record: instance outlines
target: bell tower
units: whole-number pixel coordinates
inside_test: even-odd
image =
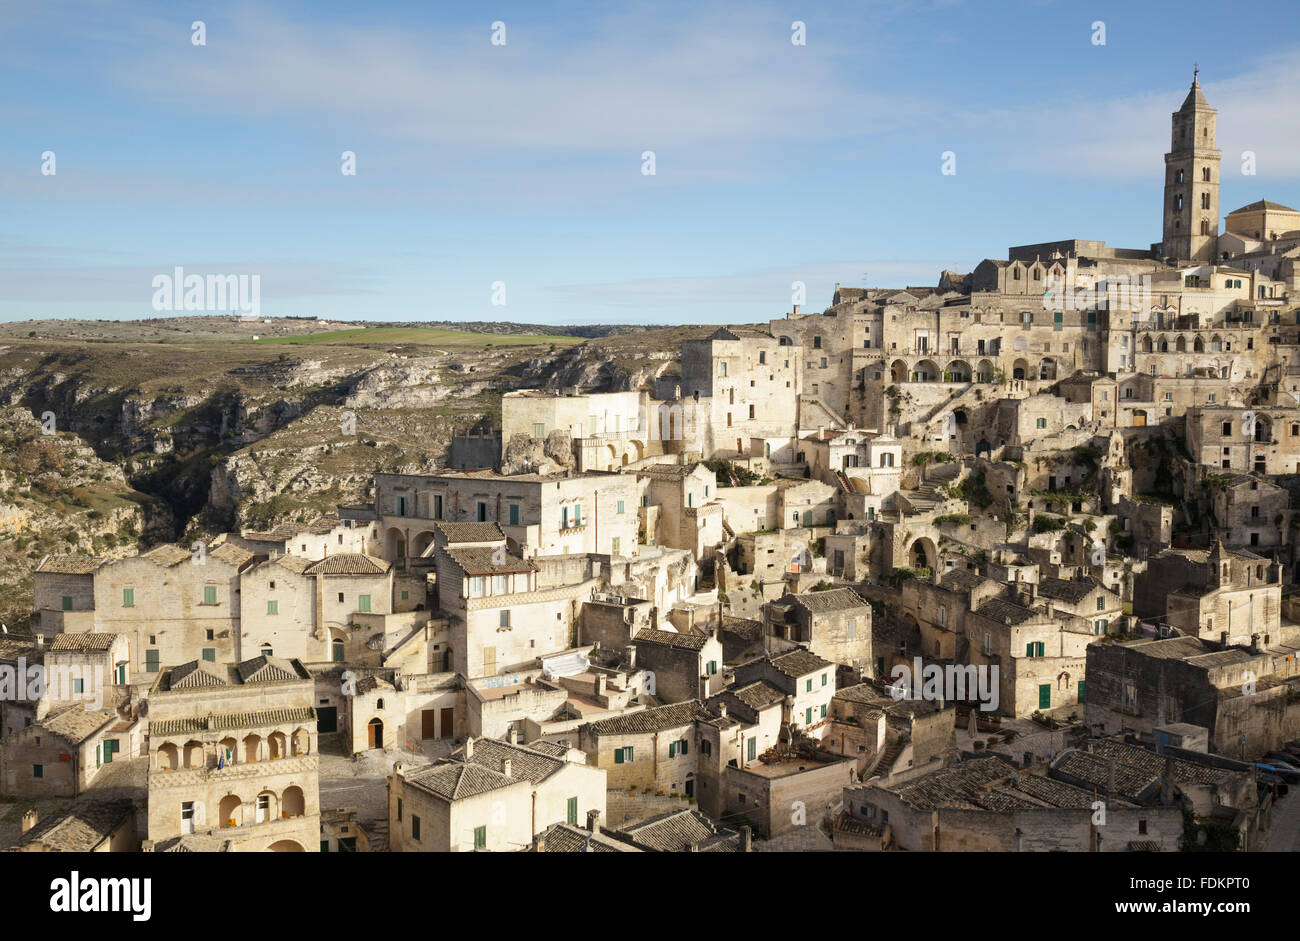
[[[1165,154],[1165,172],[1162,256],[1172,261],[1212,263],[1216,259],[1219,218],[1219,190],[1221,151],[1216,148],[1217,111],[1209,107],[1199,85],[1197,68],[1192,86],[1181,108],[1172,115],[1171,151]]]

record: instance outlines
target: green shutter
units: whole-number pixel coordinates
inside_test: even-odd
[[[358,610],[361,612],[371,612],[371,596],[368,594],[363,594],[358,596]]]
[[[1051,702],[1051,688],[1050,684],[1044,684],[1039,686],[1039,709],[1045,709],[1050,708]]]
[[[217,590],[216,586],[204,586],[204,605],[217,605]]]
[[[1085,681],[1079,681],[1077,685],[1078,695],[1078,703],[1085,703]]]
[[[810,707],[806,709],[806,725],[811,725],[813,720],[813,709]]]
[[[268,600],[267,605],[267,615],[278,615],[278,600]]]
[[[486,826],[475,827],[474,834],[474,847],[477,849],[486,847]]]
[[[757,741],[756,737],[750,737],[747,741],[747,760],[752,761],[756,759],[756,745]]]
[[[62,596],[61,600],[62,604],[62,611],[69,611],[73,610],[73,600],[71,596]]]
[[[134,588],[123,588],[123,606],[130,607],[134,605]]]
[[[160,652],[156,649],[150,649],[145,651],[146,657],[146,672],[155,673],[159,671],[160,663]]]
[[[622,748],[620,748],[615,750],[614,755],[614,759],[616,764],[624,763],[624,753]]]
[[[672,758],[677,756],[677,742],[672,742],[669,744],[668,757]]]
[[[577,825],[578,821],[578,799],[576,796],[568,798],[567,805],[567,820],[570,825]]]

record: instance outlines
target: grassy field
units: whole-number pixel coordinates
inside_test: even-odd
[[[377,327],[329,331],[295,336],[278,336],[242,342],[278,345],[321,345],[413,344],[446,348],[475,348],[552,345],[559,347],[576,345],[583,342],[583,338],[540,334],[491,334],[433,328]]]

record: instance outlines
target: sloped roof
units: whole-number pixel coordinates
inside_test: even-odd
[[[817,614],[868,607],[868,603],[851,588],[839,588],[823,591],[802,593],[790,596],[793,602],[811,613]]]
[[[390,569],[390,563],[379,558],[359,553],[342,553],[328,556],[312,564],[305,570],[307,575],[382,575]]]
[[[449,544],[472,542],[479,542],[500,541],[506,538],[504,533],[498,524],[494,522],[438,522],[434,524],[436,530],[441,533]]]
[[[315,710],[311,707],[291,707],[275,709],[236,713],[220,713],[154,721],[149,722],[149,735],[173,735],[208,730],[250,729],[299,723],[314,723],[316,718]]]
[[[590,724],[589,729],[596,734],[629,734],[653,732],[684,726],[698,719],[712,719],[717,718],[698,700],[688,700],[683,702],[648,709],[600,720]]]
[[[225,675],[226,670],[218,667],[214,664],[209,666],[205,661],[194,660],[171,669],[168,681],[168,690],[226,687],[230,685]]]
[[[704,841],[716,835],[714,827],[704,815],[694,810],[684,809],[660,814],[638,823],[626,826],[617,831],[642,847],[659,852],[682,852],[688,850],[690,846]]]
[[[51,733],[60,736],[73,745],[80,744],[109,722],[117,718],[113,712],[86,709],[83,704],[78,703],[56,713],[48,714],[45,718],[34,724],[42,727]]]
[[[288,681],[302,679],[291,662],[284,659],[267,656],[260,656],[237,664],[235,669],[244,685]]]
[[[1266,210],[1271,211],[1296,212],[1298,211],[1289,207],[1266,200],[1260,200],[1231,211],[1228,215],[1245,212]]]
[[[772,665],[779,671],[789,677],[797,678],[828,668],[834,668],[835,664],[803,648],[799,648],[769,659]]]
[[[129,817],[135,815],[135,806],[130,799],[99,800],[89,799],[75,802],[38,821],[34,827],[21,835],[16,846],[21,847],[34,842],[42,843],[48,851],[63,852],[90,852],[116,831]]]
[[[538,571],[536,565],[510,553],[502,548],[478,547],[474,548],[450,548],[443,550],[448,557],[468,575],[506,574]]]
[[[86,633],[62,633],[55,635],[49,646],[49,650],[60,651],[64,650],[75,651],[108,651],[120,635],[113,633]]]
[[[632,639],[632,644],[655,644],[684,649],[700,651],[710,639],[710,635],[695,633],[682,633],[649,628],[645,628],[638,632]]]
[[[512,744],[494,739],[479,739],[474,741],[469,763],[482,766],[504,775],[504,762],[508,759],[511,763],[510,777],[514,779],[525,779],[534,784],[538,784],[565,766],[567,762],[563,759],[542,753],[527,745]],[[452,754],[464,762],[464,746]]]
[[[517,780],[478,764],[448,761],[436,764],[428,768],[415,771],[405,777],[405,782],[445,801],[452,801],[472,797],[515,784]]]
[[[191,551],[174,544],[163,544],[141,555],[140,558],[144,558],[163,567],[172,567],[192,558]]]
[[[78,555],[53,555],[45,557],[34,571],[41,573],[81,575],[92,574],[107,560],[101,557]]]

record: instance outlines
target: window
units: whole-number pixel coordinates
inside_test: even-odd
[[[752,761],[756,760],[757,754],[757,737],[750,737],[747,741],[747,760]]]
[[[278,600],[268,600],[267,605],[267,615],[278,615]]]
[[[569,825],[576,826],[578,822],[578,797],[569,797],[567,803],[567,821]]]
[[[820,718],[825,718],[827,715],[827,707],[825,703],[820,706]]]
[[[217,587],[213,585],[204,586],[203,605],[217,605]]]
[[[1026,649],[1026,656],[1030,658],[1040,658],[1044,656],[1044,642],[1028,642]]]
[[[1107,622],[1103,619],[1096,619],[1094,627],[1094,633],[1099,636],[1106,634]]]
[[[507,576],[503,574],[493,576],[493,595],[502,595],[508,593],[507,580]]]
[[[1042,417],[1036,418],[1036,429],[1045,429],[1047,425],[1046,419]]]
[[[1099,595],[1096,604],[1096,608],[1099,612],[1105,609],[1105,596]]]
[[[69,611],[73,610],[73,601],[72,596],[62,596],[61,600],[62,604],[62,611]]]
[[[80,693],[84,692],[84,679],[73,679],[73,693]]]
[[[338,603],[343,604],[345,601],[345,594],[342,592],[338,592],[337,597]]]
[[[158,649],[150,649],[145,651],[146,657],[146,664],[145,662],[146,671],[150,673],[155,673],[159,672],[160,664],[160,657]]]
[[[617,556],[621,554],[621,540],[618,536],[611,539],[611,555]]]
[[[479,826],[474,829],[474,849],[480,849],[486,848],[487,843],[486,826]]]
[[[402,798],[397,798],[397,820],[400,822],[403,818],[403,802]]]
[[[208,628],[205,632],[205,639],[211,642],[214,638],[214,630]]]
[[[201,653],[201,658],[205,661],[212,662],[216,662],[216,652],[215,648],[202,648]]]
[[[710,756],[712,749],[711,743],[707,740],[701,740],[700,747],[701,753],[706,756]]]
[[[538,438],[546,438],[545,424],[541,423],[535,423],[533,427],[533,437]]]
[[[616,513],[620,515],[624,514],[625,510],[625,504],[623,500],[619,500],[616,504]]]
[[[412,839],[418,842],[421,838],[421,823],[420,818],[416,815],[412,815],[411,821],[412,827],[411,833]]]
[[[130,607],[134,606],[134,588],[123,588],[123,599],[122,603],[124,607]]]
[[[615,750],[615,764],[630,763],[634,761],[634,746],[627,746]]]
[[[504,609],[499,612],[499,629],[509,629],[511,625],[510,622],[510,609]]]
[[[806,692],[811,692],[813,688],[813,680],[810,678],[806,680]]]
[[[824,687],[828,684],[828,674],[824,673],[821,676],[821,686]]]
[[[706,675],[716,675],[718,671],[718,665],[717,661],[709,661],[706,665]]]
[[[331,653],[333,662],[345,662],[345,642],[341,639],[334,639],[331,644]]]

